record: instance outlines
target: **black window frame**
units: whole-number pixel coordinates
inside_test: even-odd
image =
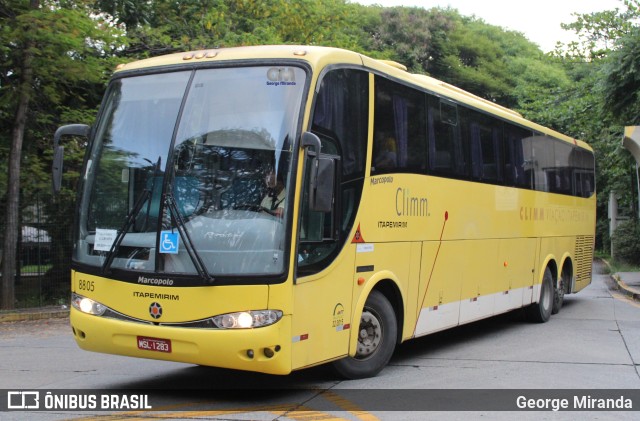
[[[393,86],[400,92],[413,92],[409,95],[424,95],[426,123],[422,125],[426,133],[426,148],[422,160],[426,166],[398,166],[394,171],[375,169],[375,157],[371,163],[371,175],[375,176],[391,172],[406,172],[503,186],[587,198],[595,194],[595,158],[593,152],[579,145],[533,129],[510,119],[389,76],[373,72],[375,79],[374,103],[377,99],[379,86]],[[496,167],[494,171],[480,167],[485,165],[482,142],[488,140],[474,137],[472,125],[481,122],[486,130],[490,130],[491,154]],[[374,111],[374,149],[379,115]],[[555,149],[566,151],[556,159]]]

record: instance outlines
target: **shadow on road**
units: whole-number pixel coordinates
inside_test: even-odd
[[[285,376],[280,376],[200,366],[182,368],[160,374],[154,377],[116,384],[112,387],[120,389],[164,389],[168,390],[191,389],[224,391],[262,389],[282,390],[287,389],[324,389],[344,381],[329,364],[319,366],[297,371]],[[489,319],[483,320],[406,342],[397,348],[390,364],[402,365],[416,358],[428,358],[431,353],[445,350],[449,347],[457,347],[466,342],[505,333],[513,329],[519,329],[526,323],[521,309]],[[566,301],[565,305],[572,305],[571,301]]]

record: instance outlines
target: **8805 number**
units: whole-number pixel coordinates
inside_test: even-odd
[[[91,292],[95,290],[95,286],[94,281],[89,281],[81,279],[78,282],[78,289]]]

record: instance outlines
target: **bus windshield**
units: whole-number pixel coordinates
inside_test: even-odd
[[[203,269],[210,276],[278,275],[284,272],[287,253],[285,238],[289,202],[287,188],[291,179],[293,141],[298,124],[306,76],[302,68],[269,66],[201,69],[158,74],[137,75],[115,79],[110,85],[91,144],[81,190],[79,221],[74,256],[76,262],[90,266],[167,274],[202,274]]]

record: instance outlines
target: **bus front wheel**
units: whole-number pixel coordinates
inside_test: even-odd
[[[384,368],[389,361],[394,351],[397,338],[397,326],[396,317],[393,307],[384,295],[378,291],[372,291],[364,306],[358,329],[357,351],[354,357],[346,357],[333,363],[334,368],[342,376],[349,379],[357,379],[375,376]]]
[[[548,321],[551,315],[553,306],[555,293],[553,283],[553,276],[548,266],[545,270],[541,286],[541,292],[539,302],[530,305],[527,309],[527,315],[529,319],[534,322],[543,323]]]

